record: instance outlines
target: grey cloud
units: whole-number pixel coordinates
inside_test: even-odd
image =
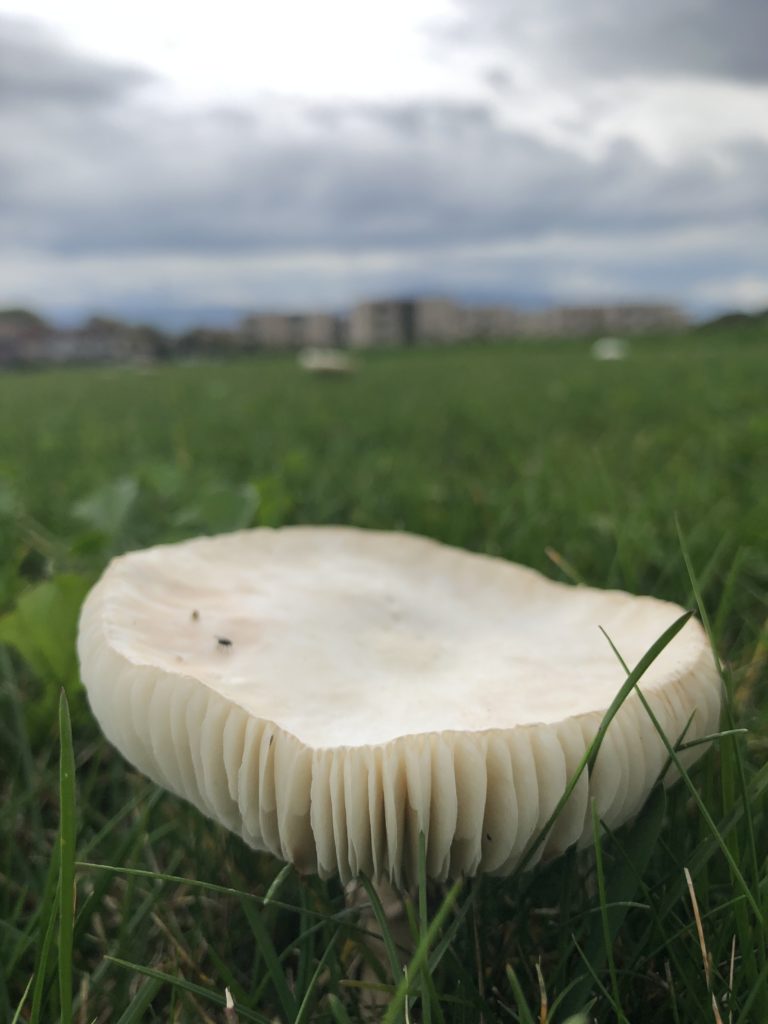
[[[6,200],[7,232],[64,253],[128,250],[217,250],[287,251],[310,247],[403,247],[533,238],[559,231],[599,230],[608,234],[753,218],[761,208],[762,172],[768,171],[768,154],[755,146],[733,154],[729,173],[699,162],[663,169],[629,144],[616,145],[600,161],[590,161],[496,125],[489,111],[458,109],[454,118],[445,106],[415,105],[387,111],[361,106],[339,111],[336,131],[284,137],[264,132],[257,118],[240,122],[234,131],[207,115],[187,114],[113,123],[107,117],[72,121],[66,129],[39,121],[37,128],[50,141],[50,132],[59,132],[57,144],[66,154],[56,178],[34,175],[40,151],[28,135],[16,150]]]
[[[143,69],[121,66],[82,56],[59,45],[57,37],[32,20],[0,16],[0,93],[4,107],[51,102],[58,106],[68,103],[80,106],[111,103],[137,87],[153,81],[155,77]]]
[[[534,6],[526,0],[464,0],[465,17],[445,35],[455,47],[488,40],[517,52],[529,52],[554,68],[576,69],[595,77],[623,74],[673,75],[688,74],[756,81],[768,81],[768,4],[763,0],[650,0],[638,4],[632,0],[542,0]],[[501,67],[491,69],[492,76],[504,75],[509,69]]]
[[[463,133],[476,134],[478,130],[487,129],[492,126],[493,120],[492,112],[486,104],[479,102],[437,101],[429,102],[395,102],[385,103],[360,102],[353,104],[312,104],[307,107],[307,115],[317,124],[330,131],[337,132],[374,125],[394,133],[401,141],[420,140],[436,135],[451,135],[458,140]]]
[[[242,283],[250,303],[272,304],[300,291],[304,302],[347,301],[356,295],[425,290],[450,291],[464,298],[538,299],[583,298],[683,295],[727,265],[730,273],[768,273],[767,146],[746,143],[730,151],[726,162],[696,159],[663,167],[628,142],[614,145],[601,158],[589,159],[498,123],[492,109],[482,103],[314,104],[265,98],[251,107],[174,112],[153,107],[134,90],[144,73],[78,57],[25,30],[38,57],[35,73],[19,72],[14,102],[0,108],[3,239],[10,267],[17,252],[47,268],[96,261],[115,267],[113,283],[100,281],[101,295],[111,292],[117,304],[178,302],[182,292],[193,302],[208,302],[203,289],[216,290],[252,257],[293,261]],[[179,259],[200,261],[200,278],[180,280],[175,268]],[[345,262],[343,270],[319,269],[323,252]],[[152,272],[139,268],[141,257],[152,261]],[[726,233],[739,244],[723,243]]]

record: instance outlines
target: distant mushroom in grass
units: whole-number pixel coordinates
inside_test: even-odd
[[[298,358],[299,366],[308,373],[324,376],[330,376],[347,375],[353,372],[354,366],[348,354],[341,350],[329,348],[309,348],[299,351]]]
[[[305,871],[349,880],[362,873],[401,886],[416,878],[420,833],[424,834],[427,875],[439,880],[485,872],[506,875],[519,864],[556,807],[627,675],[598,627],[602,627],[631,667],[681,613],[677,606],[655,599],[552,582],[532,570],[411,535],[332,527],[294,527],[248,531],[144,550],[115,559],[85,601],[79,635],[80,668],[93,710],[109,740],[140,770],[246,840]],[[614,828],[636,815],[667,762],[668,752],[635,692],[611,721],[591,773],[584,772],[531,862],[591,838],[590,794],[604,823]],[[717,730],[721,683],[702,628],[691,619],[643,674],[639,687],[670,741],[696,739]],[[689,762],[704,748],[696,747],[683,755]]]
[[[626,339],[622,338],[605,336],[597,339],[591,346],[591,353],[593,358],[598,361],[618,361],[626,359],[630,353],[630,344]]]

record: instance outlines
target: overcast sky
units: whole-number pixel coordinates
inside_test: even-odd
[[[196,8],[176,0],[138,0],[121,6],[87,0],[0,2],[0,306],[24,304],[63,320],[94,311],[177,326],[200,318],[225,320],[250,309],[343,309],[363,297],[425,293],[523,305],[636,300],[674,301],[696,314],[768,306],[768,3],[764,0],[580,0],[395,0],[370,5],[357,0],[222,0]]]

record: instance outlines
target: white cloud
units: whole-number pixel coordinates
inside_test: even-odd
[[[219,0],[214,4],[190,4],[180,0],[133,0],[131,4],[117,5],[81,0],[1,0],[0,10],[33,19],[54,28],[64,41],[88,54],[147,67],[165,80],[168,88],[163,98],[185,104],[246,102],[266,93],[321,99],[399,99],[416,95],[455,96],[467,89],[467,81],[455,83],[439,62],[429,58],[428,29],[454,15],[452,0],[390,0],[385,4],[368,4],[353,0],[287,0],[279,4],[266,0]]]
[[[567,0],[543,0],[534,6],[524,0],[461,0],[463,15],[441,34],[443,60],[466,75],[471,67],[476,78],[484,76],[499,114],[508,125],[598,160],[613,143],[627,139],[658,159],[671,162],[721,151],[737,140],[768,140],[768,63],[763,46],[768,30],[768,5],[762,0],[742,0],[726,5],[716,0],[647,0],[639,6],[632,0],[584,0],[576,5]]]
[[[752,312],[768,309],[768,273],[759,274],[745,273],[730,275],[724,272],[710,278],[706,278],[695,283],[691,290],[691,301],[709,308],[738,309]]]

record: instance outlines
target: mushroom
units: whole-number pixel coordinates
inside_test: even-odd
[[[349,375],[354,369],[352,362],[346,353],[337,349],[327,348],[307,348],[300,351],[297,358],[299,366],[308,373],[320,375]]]
[[[132,552],[113,561],[85,600],[78,641],[82,677],[94,712],[109,740],[142,772],[242,837],[251,846],[291,862],[300,870],[350,880],[362,873],[402,886],[416,875],[420,833],[424,834],[427,874],[438,880],[481,872],[503,875],[515,869],[551,816],[627,675],[599,627],[603,627],[627,663],[633,666],[682,610],[657,599],[554,582],[528,568],[412,535],[336,527],[293,527],[246,531]],[[592,770],[584,773],[531,861],[555,855],[592,836],[589,796],[606,826],[616,827],[636,815],[667,762],[668,752],[636,692],[629,695],[611,722]],[[690,619],[641,677],[642,694],[671,742],[705,737],[718,727],[720,679],[702,628]],[[699,746],[680,755],[690,761],[702,751]]]
[[[618,361],[627,358],[630,352],[630,345],[627,339],[607,336],[596,339],[591,347],[591,354],[594,359],[598,361]]]

